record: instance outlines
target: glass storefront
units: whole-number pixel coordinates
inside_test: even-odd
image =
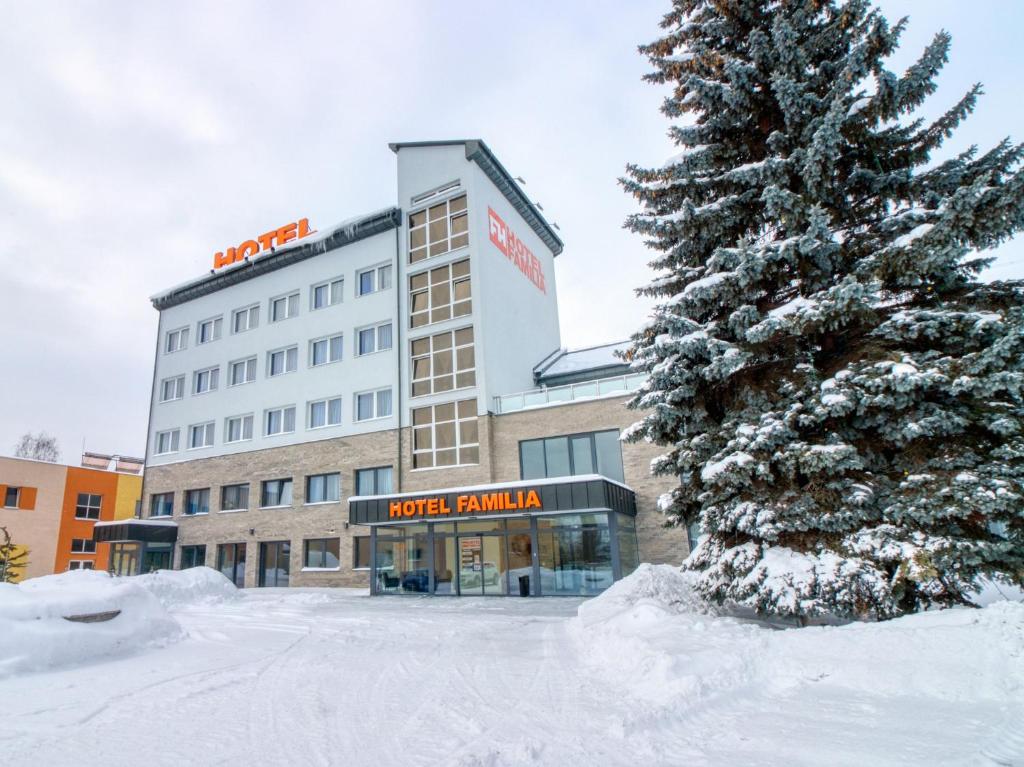
[[[373,594],[425,594],[475,596],[593,595],[600,592],[637,566],[635,522],[631,516],[603,511],[594,513],[525,516],[505,519],[476,519],[471,521],[378,526],[373,530]]]

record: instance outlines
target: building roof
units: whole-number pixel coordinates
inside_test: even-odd
[[[608,376],[625,374],[629,369],[629,363],[619,357],[617,353],[624,353],[630,346],[629,340],[572,350],[560,349],[552,353],[534,368],[534,376],[537,383],[550,386],[579,382]]]
[[[501,192],[537,235],[552,252],[556,256],[562,252],[564,245],[561,239],[536,206],[528,198],[511,175],[498,160],[486,144],[480,139],[450,140],[390,143],[389,147],[396,153],[405,148],[465,145],[466,160],[475,162]]]
[[[277,248],[225,267],[219,270],[176,286],[151,297],[152,305],[159,310],[163,310],[290,265],[398,227],[401,220],[401,210],[396,207],[390,207],[375,212],[344,221],[303,240]]]

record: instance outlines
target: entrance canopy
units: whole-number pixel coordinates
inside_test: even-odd
[[[484,518],[600,510],[616,512],[636,517],[636,495],[629,487],[599,475],[578,476],[454,488],[390,495],[349,497],[349,523],[360,525],[391,525],[409,523],[455,521]]]
[[[93,540],[100,543],[129,542],[164,543],[174,543],[177,538],[178,527],[175,522],[168,520],[153,520],[125,519],[119,520],[97,522],[93,529]]]

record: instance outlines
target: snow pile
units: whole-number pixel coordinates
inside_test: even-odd
[[[132,581],[155,596],[164,607],[168,609],[194,604],[214,604],[239,599],[238,589],[228,578],[218,571],[208,567],[196,567],[180,571],[162,570],[132,578]]]
[[[184,571],[163,571],[139,577],[115,578],[104,572],[82,570],[30,579],[19,584],[0,584],[0,678],[14,674],[82,664],[96,659],[127,654],[135,650],[162,645],[182,639],[185,634],[178,622],[167,613],[168,608],[198,602],[222,601],[235,596],[236,589],[220,574],[205,567]],[[108,621],[89,623],[67,621],[66,617],[116,611],[121,613]]]

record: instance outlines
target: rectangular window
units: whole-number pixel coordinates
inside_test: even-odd
[[[102,496],[97,494],[82,493],[78,493],[75,514],[75,519],[99,519],[100,513]]]
[[[165,353],[172,353],[186,349],[188,345],[189,328],[185,327],[173,331],[169,331],[166,335],[165,348]]]
[[[413,468],[425,468],[479,463],[479,444],[476,398],[413,409]]]
[[[340,425],[342,416],[342,397],[313,401],[309,403],[309,429]]]
[[[71,560],[73,561],[69,561],[68,570],[93,570],[95,562],[91,561]]]
[[[180,429],[174,429],[156,433],[155,441],[155,453],[157,455],[175,452],[179,450]]]
[[[356,394],[356,421],[362,421],[392,416],[392,393],[391,388]]]
[[[339,548],[340,542],[338,538],[328,538],[326,539],[306,539],[305,544],[305,554],[304,567],[316,569],[339,569]]]
[[[225,425],[224,439],[225,443],[230,443],[251,440],[253,435],[253,424],[254,418],[252,414],[226,418]]]
[[[352,538],[353,550],[353,569],[362,569],[370,567],[370,536],[355,536]]]
[[[308,476],[306,482],[306,497],[304,501],[308,504],[317,503],[338,502],[340,498],[340,490],[341,486],[339,473],[324,474]]]
[[[71,553],[96,553],[96,542],[91,539],[72,539],[71,546]]]
[[[371,495],[384,495],[392,492],[392,466],[361,469],[356,470],[356,495],[362,496]]]
[[[268,377],[272,377],[297,371],[297,362],[298,346],[293,346],[288,348],[274,351],[268,353],[267,373]]]
[[[161,394],[160,401],[165,402],[182,399],[184,395],[184,390],[185,376],[183,375],[165,379],[161,383]]]
[[[197,395],[217,390],[219,383],[219,366],[215,366],[208,368],[199,370],[194,373],[194,378],[193,393]]]
[[[20,487],[12,487],[8,486],[5,490],[4,507],[14,509],[18,508],[20,497]]]
[[[408,215],[409,245],[409,263],[413,263],[457,249],[468,245],[468,219],[465,193],[464,194]]]
[[[189,437],[189,448],[193,449],[213,446],[214,442],[214,422],[208,422],[204,424],[190,426]]]
[[[309,359],[309,365],[312,367],[331,363],[341,361],[343,352],[343,334],[339,334],[317,339],[310,340]]]
[[[266,507],[289,506],[292,504],[292,478],[263,481],[261,487],[261,507]]]
[[[357,330],[357,355],[363,355],[392,349],[392,326],[390,322]]]
[[[413,397],[475,386],[475,357],[473,327],[468,327],[410,341]]]
[[[164,517],[171,516],[173,512],[173,493],[162,493],[158,494],[153,494],[151,498],[150,517]]]
[[[206,545],[193,545],[191,546],[181,546],[180,567],[182,570],[205,565],[206,559]]]
[[[259,323],[259,304],[235,310],[232,314],[232,333],[240,333],[257,328]]]
[[[270,302],[270,322],[276,322],[297,316],[299,308],[299,293],[297,292],[291,294],[272,299]]]
[[[414,328],[463,316],[469,315],[472,310],[470,273],[470,262],[468,258],[451,264],[447,264],[409,277],[410,303],[410,327]]]
[[[337,279],[317,284],[311,287],[310,305],[311,310],[321,309],[329,306],[341,303],[343,300],[343,293],[344,283],[342,277]]]
[[[209,510],[210,492],[209,488],[187,490],[185,494],[185,500],[184,515],[208,514]]]
[[[278,408],[265,411],[265,435],[268,436],[285,433],[290,433],[295,431],[295,409],[293,405],[288,407]]]
[[[217,340],[221,337],[223,317],[217,317],[199,322],[197,328],[197,344],[202,344],[211,342]]]
[[[624,482],[623,463],[618,429],[520,441],[521,479],[534,479],[590,474],[599,474],[620,482]]]
[[[221,511],[239,511],[248,509],[249,489],[249,484],[235,484],[223,486],[221,490]]]
[[[390,264],[375,267],[362,271],[357,274],[357,279],[358,295],[361,296],[385,290],[390,288],[392,283],[392,268]]]
[[[257,358],[254,356],[249,358],[229,363],[229,386],[235,386],[255,381],[256,376]]]

